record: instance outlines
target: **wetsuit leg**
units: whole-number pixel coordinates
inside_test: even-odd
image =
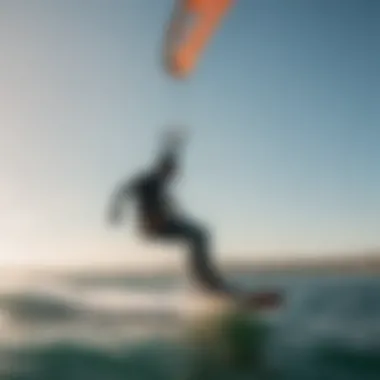
[[[192,222],[185,220],[172,220],[167,222],[157,231],[157,235],[161,238],[175,239],[176,240],[183,241],[190,247],[190,265],[192,274],[199,283],[207,290],[214,292],[220,292],[227,293],[229,288],[225,283],[214,266],[210,258],[209,245],[209,234],[207,230]]]

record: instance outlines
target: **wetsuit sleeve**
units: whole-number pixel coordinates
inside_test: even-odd
[[[111,223],[116,223],[120,221],[125,213],[124,201],[133,196],[138,188],[140,182],[134,179],[133,180],[126,182],[117,188],[111,200],[111,204],[109,210],[109,219]]]

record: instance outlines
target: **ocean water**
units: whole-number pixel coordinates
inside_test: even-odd
[[[207,362],[207,354],[199,347],[191,347],[183,341],[184,325],[183,320],[192,301],[179,282],[170,278],[131,279],[118,275],[102,279],[95,277],[85,282],[69,276],[19,280],[9,273],[0,281],[0,379],[61,380],[176,379],[260,379],[264,378],[294,380],[352,380],[380,380],[380,278],[373,276],[333,275],[326,276],[290,275],[245,275],[234,280],[254,290],[269,286],[281,288],[286,296],[286,304],[280,309],[262,317],[270,334],[253,354],[265,357],[265,373],[258,369],[252,356],[252,364],[241,369],[224,362]],[[199,356],[203,358],[202,371],[197,370]],[[249,333],[256,334],[253,328]]]

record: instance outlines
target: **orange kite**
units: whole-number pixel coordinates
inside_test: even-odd
[[[233,4],[235,0],[177,0],[173,15],[168,28],[167,37],[165,43],[165,66],[170,75],[179,78],[185,78],[193,71],[197,64],[202,53],[210,39],[222,20]]]

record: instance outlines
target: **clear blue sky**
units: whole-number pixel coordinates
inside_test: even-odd
[[[135,239],[131,230],[114,232],[105,227],[103,217],[108,197],[117,181],[153,161],[157,135],[167,123],[178,121],[189,126],[193,135],[184,156],[184,179],[179,188],[179,199],[190,212],[210,225],[215,233],[213,249],[224,257],[242,256],[254,258],[277,255],[347,252],[380,246],[380,148],[380,22],[380,2],[373,0],[239,0],[208,48],[196,73],[186,82],[173,82],[162,70],[160,56],[163,40],[163,29],[171,10],[173,1],[131,0],[86,1],[62,0],[1,1],[0,6],[0,42],[2,49],[0,60],[0,171],[2,187],[0,194],[0,263],[94,262],[170,260],[178,254]]]

